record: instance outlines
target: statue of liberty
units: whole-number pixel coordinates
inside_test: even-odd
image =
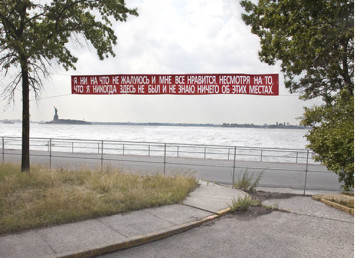
[[[55,121],[59,120],[58,119],[58,111],[56,107],[54,106],[55,111],[54,120]]]

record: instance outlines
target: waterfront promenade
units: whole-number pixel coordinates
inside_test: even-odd
[[[133,173],[164,173],[170,175],[174,173],[192,173],[199,179],[210,182],[214,182],[226,185],[232,185],[232,182],[237,180],[246,171],[250,174],[257,175],[263,171],[259,186],[259,189],[299,193],[313,194],[322,193],[326,193],[330,191],[341,191],[338,176],[321,165],[272,162],[264,162],[235,160],[237,161],[230,160],[191,158],[184,158],[157,156],[106,154],[61,152],[31,151],[31,163],[53,168],[64,168],[68,169],[83,168],[95,169],[118,168]],[[4,162],[20,162],[20,150],[5,150],[2,159]]]

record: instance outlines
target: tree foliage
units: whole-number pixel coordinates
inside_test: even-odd
[[[112,28],[112,21],[126,21],[128,15],[137,15],[136,9],[127,8],[124,0],[39,0],[1,0],[0,5],[0,62],[1,70],[6,76],[10,68],[16,69],[18,73],[9,85],[5,86],[4,93],[6,97],[13,98],[16,89],[21,83],[23,100],[23,131],[22,170],[29,170],[29,92],[31,88],[37,96],[42,85],[41,80],[43,76],[47,76],[49,66],[55,61],[66,69],[75,69],[76,58],[69,49],[69,40],[82,37],[95,48],[100,59],[115,55],[112,46],[116,44],[117,38]]]
[[[241,4],[247,13],[243,14],[242,17],[246,24],[251,26],[253,33],[259,36],[261,47],[259,54],[260,60],[272,65],[279,61],[285,76],[285,85],[291,93],[299,92],[303,100],[321,97],[326,104],[311,108],[306,108],[301,124],[313,127],[306,136],[310,143],[308,147],[316,152],[316,160],[323,162],[329,169],[339,174],[339,181],[343,181],[345,190],[354,186],[354,48],[354,0],[260,0],[255,4],[247,0],[242,0]]]
[[[51,60],[54,60],[61,65],[67,70],[70,68],[76,69],[75,66],[77,59],[69,50],[69,41],[73,38],[80,36],[91,42],[101,60],[110,55],[115,56],[112,46],[116,44],[117,38],[112,28],[112,23],[111,18],[117,21],[126,21],[128,14],[137,15],[136,10],[127,8],[123,0],[118,0],[113,1],[105,0],[98,1],[74,0],[33,1],[27,0],[2,0],[0,4],[0,64],[3,71],[7,72],[10,67],[20,68],[25,65],[29,74],[29,82],[35,92],[38,92],[42,76],[47,74],[48,66],[51,65]],[[22,77],[20,71],[16,78],[8,87],[9,91],[13,93],[15,87],[20,84]]]
[[[343,189],[348,190],[354,187],[354,96],[351,96],[347,91],[343,91],[335,100],[333,105],[324,105],[311,108],[305,108],[305,112],[302,118],[302,124],[306,126],[312,126],[312,128],[306,136],[310,143],[308,147],[312,149],[316,153],[315,160],[320,161],[330,169],[339,175],[339,180],[344,182]]]
[[[307,99],[322,97],[327,104],[333,100],[334,92],[338,93],[344,89],[353,94],[354,86],[353,78],[354,74],[354,2],[350,0],[319,0],[315,1],[307,0],[259,0],[257,5],[250,1],[244,0],[240,2],[247,13],[241,16],[247,25],[251,25],[252,32],[260,37],[261,49],[259,53],[260,60],[272,65],[280,59],[285,78],[285,86],[292,92],[298,92],[302,94],[302,98]]]

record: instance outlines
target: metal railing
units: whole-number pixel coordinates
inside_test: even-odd
[[[123,141],[97,140],[75,139],[43,138],[31,138],[30,143],[31,157],[47,160],[50,167],[54,166],[52,160],[59,159],[88,160],[99,160],[101,169],[110,162],[143,163],[161,165],[163,173],[166,173],[166,166],[214,167],[228,169],[231,173],[231,183],[234,184],[236,171],[240,169],[254,169],[272,171],[283,171],[304,173],[304,195],[307,187],[308,172],[325,173],[329,172],[322,166],[313,159],[314,153],[306,149],[267,148],[234,146],[209,145],[170,143]],[[5,162],[5,157],[14,156],[19,156],[21,153],[21,137],[4,137],[1,137],[1,149],[2,161]]]
[[[164,156],[182,158],[221,159],[219,160],[233,160],[235,154],[237,159],[242,160],[264,162],[273,162],[303,164],[320,164],[313,160],[314,152],[304,149],[267,148],[261,147],[251,147],[233,146],[172,143],[145,142],[125,141],[93,140],[77,139],[44,138],[30,138],[30,149],[34,150],[50,152],[55,151],[73,153],[106,154],[135,155],[142,156]],[[2,149],[3,155],[5,149],[14,150],[21,150],[21,137],[1,137]]]

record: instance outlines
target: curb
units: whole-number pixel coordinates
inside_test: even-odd
[[[184,232],[193,228],[198,227],[205,223],[216,219],[224,215],[230,211],[230,208],[228,208],[223,210],[219,211],[214,215],[209,216],[197,221],[190,222],[180,225],[179,225],[153,233],[138,236],[130,238],[126,241],[109,243],[93,247],[89,249],[80,250],[75,252],[71,251],[53,255],[47,256],[49,258],[61,258],[59,257],[66,258],[91,257],[99,255],[113,252],[118,251],[145,244],[154,241],[163,239]]]
[[[319,201],[332,207],[340,210],[350,214],[353,215],[354,215],[354,209],[352,208],[350,208],[335,202],[333,202],[320,196],[312,196],[312,199]]]

